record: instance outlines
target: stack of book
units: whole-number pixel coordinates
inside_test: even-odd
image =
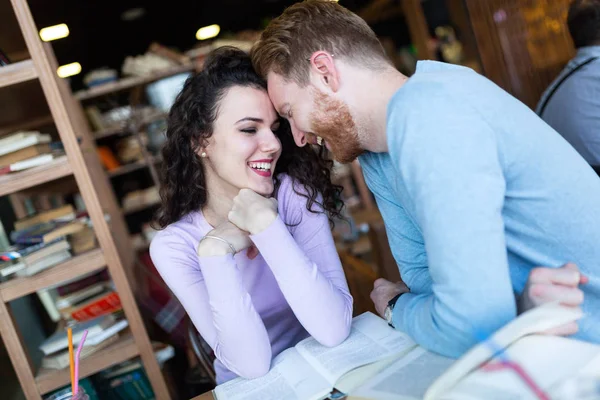
[[[144,207],[149,207],[160,203],[160,197],[158,188],[155,186],[153,186],[148,188],[127,193],[123,198],[122,207],[125,212],[129,212],[140,209]]]
[[[15,276],[23,277],[31,276],[67,260],[74,254],[79,254],[92,249],[97,245],[94,233],[90,226],[89,219],[86,214],[76,214],[72,205],[66,205],[15,221],[15,230],[11,233],[10,238],[15,245],[0,254],[0,280],[5,280]]]
[[[108,278],[107,274],[100,272],[87,277],[82,278],[75,282],[68,282],[59,287],[53,288],[48,288],[38,291],[38,295],[48,314],[53,321],[56,322],[63,320],[70,322],[83,322],[88,321],[97,317],[120,311],[122,307],[119,297]]]
[[[0,139],[0,175],[20,171],[49,163],[58,156],[64,155],[64,151],[60,142],[52,143],[50,135],[41,133],[37,131],[24,131],[15,133]]]
[[[73,327],[73,338],[74,344],[78,343],[84,330],[88,329],[88,336],[81,354],[82,358],[86,357],[118,340],[118,334],[128,327],[128,321],[123,318],[122,306],[118,295],[112,286],[108,272],[104,270],[80,277],[76,280],[65,282],[59,287],[43,289],[38,294],[46,310],[53,321],[59,322],[56,332],[42,343],[40,350],[45,354],[42,363],[43,367],[53,369],[62,369],[68,367],[68,359],[66,331],[65,326],[67,324]]]
[[[92,319],[83,323],[76,324],[72,326],[73,336],[73,342],[75,347],[80,342],[85,329],[89,331],[80,355],[81,360],[104,348],[118,340],[119,333],[128,327],[128,321],[120,316],[120,313],[106,315]],[[55,333],[44,341],[38,348],[45,354],[42,360],[42,367],[50,369],[63,369],[69,367],[69,356],[67,330],[65,326],[60,326]]]

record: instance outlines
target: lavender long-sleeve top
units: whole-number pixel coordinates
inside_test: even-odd
[[[161,276],[180,301],[198,330],[216,354],[215,368],[219,384],[238,376],[252,378],[264,375],[269,369],[273,357],[310,335],[324,345],[333,346],[342,342],[349,333],[352,316],[353,303],[325,214],[308,212],[305,198],[293,190],[302,192],[305,188],[292,182],[290,177],[284,175],[278,193],[278,218],[264,231],[250,238],[261,253],[253,260],[247,259],[245,250],[233,256],[199,257],[195,251],[200,239],[213,229],[207,222],[200,211],[191,213],[159,232],[152,241],[150,248],[151,257]]]

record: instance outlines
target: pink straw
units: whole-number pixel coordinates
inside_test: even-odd
[[[74,388],[74,392],[71,396],[75,396],[78,394],[79,386],[79,366],[80,354],[87,336],[89,330],[85,329],[81,339],[77,347],[74,363],[75,363],[74,382],[75,380]]]

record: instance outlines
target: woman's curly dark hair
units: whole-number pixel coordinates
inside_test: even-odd
[[[159,230],[177,221],[187,214],[201,209],[207,202],[207,191],[204,166],[198,154],[198,150],[213,133],[213,125],[217,117],[219,104],[229,88],[236,86],[251,87],[266,91],[266,82],[256,74],[252,66],[250,57],[244,51],[231,47],[223,47],[213,51],[206,59],[203,70],[187,80],[169,112],[165,144],[162,150],[161,186],[160,190],[161,202],[156,218]],[[315,212],[312,207],[316,202],[327,213],[331,223],[333,217],[341,217],[340,211],[343,205],[340,198],[341,187],[332,183],[330,173],[333,162],[325,158],[322,147],[318,153],[310,146],[296,147],[287,121],[283,120],[278,135],[282,145],[282,153],[277,163],[274,175],[275,196],[280,185],[279,175],[285,173],[305,187],[305,192],[296,192],[307,198],[306,206],[309,211]],[[317,199],[320,193],[322,200]]]

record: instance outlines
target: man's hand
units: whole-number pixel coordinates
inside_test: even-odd
[[[589,280],[585,275],[581,274],[577,266],[572,263],[568,263],[559,268],[551,268],[541,267],[533,269],[530,274],[523,293],[518,301],[518,310],[519,314],[537,306],[547,303],[557,301],[563,305],[573,307],[579,307],[583,304],[584,296],[583,292],[578,285],[587,283]],[[562,335],[570,335],[576,333],[578,329],[577,321],[570,323],[546,332],[547,334]]]
[[[370,295],[370,297],[374,304],[377,312],[382,318],[385,318],[384,313],[389,301],[398,294],[402,293],[406,293],[410,291],[408,287],[402,282],[394,283],[379,277],[374,283],[374,288]]]

